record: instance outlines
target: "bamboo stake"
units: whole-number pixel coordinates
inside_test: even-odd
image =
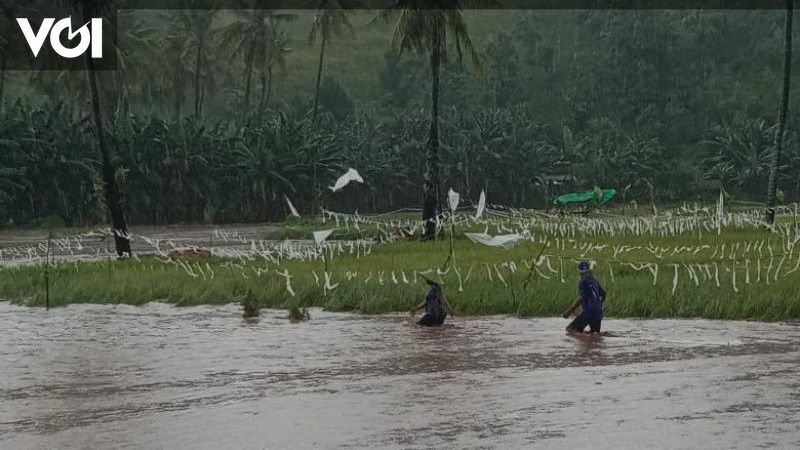
[[[46,310],[49,310],[50,299],[49,280],[50,258],[51,251],[52,231],[49,231],[48,236],[46,258],[44,269],[45,295],[45,304]]]

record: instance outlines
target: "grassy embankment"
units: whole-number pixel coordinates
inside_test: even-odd
[[[569,218],[560,223],[553,219],[494,219],[485,223],[461,223],[455,232],[458,236],[466,229],[488,229],[491,234],[529,228],[537,238],[510,250],[482,246],[460,238],[454,241],[455,260],[444,276],[446,292],[459,314],[518,314],[522,316],[556,316],[574,297],[578,277],[573,265],[579,257],[597,261],[595,272],[609,292],[606,315],[620,317],[700,317],[722,319],[790,320],[800,318],[800,302],[797,297],[800,257],[793,244],[798,232],[790,225],[778,232],[731,221],[719,236],[709,223],[714,221],[711,215],[699,219],[686,219],[686,229],[669,231],[664,224],[684,219],[666,217],[651,231],[631,229],[636,220],[644,224],[649,219],[593,219]],[[149,257],[138,260],[56,264],[49,270],[51,305],[85,302],[140,304],[156,300],[188,305],[249,300],[269,307],[320,306],[333,310],[354,310],[371,313],[407,310],[420,300],[426,289],[414,272],[443,266],[451,245],[445,240],[433,243],[403,242],[350,247],[334,242],[328,244],[329,289],[325,288],[325,261],[313,247],[243,253],[240,257],[178,262]],[[43,271],[41,265],[0,269],[0,298],[34,306],[44,304]],[[305,229],[331,228],[332,222],[295,224],[295,233],[306,234]],[[369,235],[392,227],[384,222],[372,227],[361,224],[362,233]],[[526,289],[522,287],[529,274],[532,257],[542,254]],[[620,220],[615,234],[597,229],[598,224],[606,227],[615,220]],[[335,235],[346,236],[353,234],[340,222]],[[284,275],[290,274],[291,295]]]

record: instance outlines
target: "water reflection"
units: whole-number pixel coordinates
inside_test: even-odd
[[[575,343],[575,357],[580,360],[584,360],[586,365],[607,365],[612,363],[609,356],[603,352],[607,340],[614,338],[600,335],[584,333],[585,334],[566,333],[566,336]]]

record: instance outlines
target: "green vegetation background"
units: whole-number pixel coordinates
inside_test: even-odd
[[[595,183],[620,190],[618,201],[643,204],[714,199],[722,187],[732,200],[764,202],[782,75],[783,12],[779,10],[731,11],[656,10],[652,11],[544,11],[464,10],[464,18],[483,63],[483,75],[474,76],[466,63],[459,64],[453,50],[441,76],[441,190],[452,187],[473,202],[484,188],[491,203],[543,207],[559,192],[589,188]],[[355,32],[334,37],[324,59],[319,118],[311,118],[320,45],[307,42],[315,11],[271,11],[273,54],[253,71],[248,106],[244,109],[245,75],[243,56],[233,48],[224,32],[247,11],[172,11],[122,11],[119,17],[122,70],[99,75],[103,109],[128,217],[132,223],[219,222],[279,220],[286,216],[285,195],[305,214],[323,207],[344,211],[385,211],[403,207],[419,207],[429,115],[430,71],[425,56],[398,56],[389,46],[395,20],[373,22],[375,11],[352,11],[348,16]],[[105,209],[95,145],[87,119],[89,105],[84,72],[5,72],[0,104],[0,226],[47,224],[81,226],[104,222]],[[784,202],[800,199],[800,154],[795,136],[798,88],[790,97],[787,144],[778,182]],[[368,183],[335,196],[326,187],[349,166],[359,168]],[[208,46],[198,54],[198,36],[206,36]]]

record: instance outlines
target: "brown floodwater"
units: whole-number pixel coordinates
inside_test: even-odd
[[[796,448],[800,433],[800,325],[696,320],[606,320],[603,325],[615,335],[594,340],[565,336],[561,319],[521,319],[505,317],[457,318],[438,330],[409,326],[401,315],[371,316],[313,311],[309,323],[289,323],[285,311],[265,310],[257,321],[244,321],[236,305],[177,308],[155,302],[144,306],[76,305],[48,311],[0,303],[0,448],[28,449],[199,448],[563,448],[567,447],[618,448]]]

